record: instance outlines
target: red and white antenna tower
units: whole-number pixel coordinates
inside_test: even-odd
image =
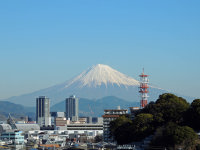
[[[140,76],[139,74],[140,78],[140,84],[139,91],[141,95],[140,108],[144,108],[147,104],[147,98],[149,97],[147,93],[149,92],[148,89],[149,88],[148,85],[149,82],[148,77],[150,75],[145,75],[144,73],[144,69],[143,67],[143,72]]]

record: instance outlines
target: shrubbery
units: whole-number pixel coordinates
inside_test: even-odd
[[[173,94],[167,93],[160,95],[157,101],[149,103],[144,109],[138,111],[133,121],[128,118],[124,116],[119,118],[115,120],[110,123],[111,127],[111,132],[115,139],[119,144],[125,144],[129,143],[133,141],[139,141],[152,134],[156,134],[153,139],[152,145],[161,146],[169,146],[172,148],[176,148],[177,146],[181,147],[185,149],[195,149],[196,143],[195,143],[198,138],[196,133],[193,131],[196,130],[196,131],[200,130],[200,99],[197,99],[192,102],[191,105],[184,99]]]

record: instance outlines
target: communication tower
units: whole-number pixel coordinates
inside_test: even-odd
[[[144,108],[147,104],[147,100],[149,96],[148,95],[148,91],[149,93],[148,88],[149,88],[148,85],[149,81],[148,76],[150,75],[145,75],[144,72],[144,68],[143,71],[141,75],[139,75],[140,77],[140,83],[139,92],[141,95],[140,108]]]

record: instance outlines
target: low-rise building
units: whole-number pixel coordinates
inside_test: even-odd
[[[110,133],[110,122],[116,119],[122,115],[128,114],[128,110],[126,109],[120,109],[120,107],[117,108],[119,109],[114,109],[104,110],[104,115],[102,116],[103,118],[103,134],[104,142],[114,142],[114,140]]]
[[[65,112],[50,112],[51,116],[51,124],[54,125],[57,123],[55,122],[57,117],[58,118],[65,118]]]
[[[13,144],[24,144],[24,136],[22,135],[22,131],[15,131],[13,132],[3,132],[0,137],[1,140],[4,141],[12,141]]]
[[[88,133],[93,136],[95,136],[99,134],[102,134],[103,132],[103,124],[68,124],[64,126],[56,126],[56,130],[57,128],[58,132],[65,131],[65,134],[81,134]]]
[[[71,123],[70,122],[69,120],[68,120],[64,117],[56,117],[55,120],[55,126],[64,126]]]
[[[79,117],[79,121],[82,125],[83,124],[87,123],[87,117]]]

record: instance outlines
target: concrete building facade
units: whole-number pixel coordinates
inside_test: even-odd
[[[66,118],[69,119],[69,117],[71,121],[75,121],[75,122],[79,120],[79,105],[78,103],[79,99],[75,97],[75,95],[71,96],[68,98],[66,98]]]
[[[50,109],[50,99],[44,96],[40,96],[39,98],[36,98],[36,122],[41,126],[46,126],[51,125]]]

